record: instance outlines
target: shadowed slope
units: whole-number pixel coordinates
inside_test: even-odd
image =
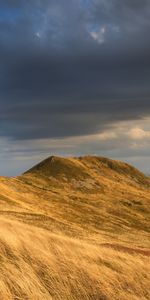
[[[52,176],[61,180],[63,179],[63,175],[64,176],[68,179],[72,179],[72,178],[76,179],[80,179],[88,177],[88,173],[85,167],[76,159],[70,159],[51,156],[34,167],[30,170],[26,172],[29,173],[36,173],[40,174],[44,176]]]

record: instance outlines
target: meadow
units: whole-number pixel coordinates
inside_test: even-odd
[[[75,300],[79,299],[92,300],[146,300],[150,300],[150,241],[149,237],[150,229],[150,179],[133,167],[122,162],[100,157],[86,156],[88,157],[70,158],[50,157],[22,175],[15,178],[0,177],[0,300],[47,300],[51,299],[62,300]]]

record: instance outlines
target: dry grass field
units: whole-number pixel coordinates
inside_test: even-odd
[[[100,157],[87,156],[78,158],[68,158],[50,157],[24,174],[15,178],[0,177],[0,300],[81,300],[150,300],[150,179],[128,164]]]

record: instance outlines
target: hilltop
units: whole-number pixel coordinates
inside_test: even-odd
[[[66,158],[51,156],[16,178],[0,177],[0,258],[2,262],[0,280],[0,299],[40,299],[86,299],[109,300],[113,299],[124,300],[150,299],[148,274],[150,270],[149,260],[150,250],[149,234],[150,228],[150,179],[134,167],[126,163],[96,156],[74,157]]]
[[[83,180],[95,177],[102,176],[109,178],[113,177],[118,178],[124,180],[128,178],[132,183],[136,183],[149,186],[150,184],[150,179],[145,175],[141,172],[132,166],[126,163],[120,161],[116,161],[104,157],[92,156],[76,157],[64,158],[55,156],[51,156],[46,159],[35,166],[23,174],[35,174],[48,177],[52,177],[57,178],[62,181],[65,180],[73,180],[71,179]]]

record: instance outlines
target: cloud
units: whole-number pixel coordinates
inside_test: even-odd
[[[103,27],[101,28],[97,31],[91,31],[90,34],[92,38],[100,44],[104,43],[105,41],[105,37],[106,29],[107,28]]]
[[[150,139],[150,131],[146,131],[141,128],[135,127],[137,128],[133,128],[129,131],[128,135],[131,139],[135,140],[139,140],[148,139],[146,138]]]
[[[140,149],[140,141],[144,142],[145,154],[148,148],[149,129],[135,123],[150,115],[150,87],[149,83],[150,73],[150,41],[149,37],[150,25],[150,0],[125,0],[93,0],[89,1],[71,0],[42,0],[19,1],[1,0],[0,5],[0,62],[1,66],[0,79],[0,137],[8,148],[15,144],[18,148],[17,156],[22,152],[19,145],[25,145],[28,140],[37,146],[32,150],[41,149],[36,140],[51,141],[57,140],[61,142],[52,150],[57,152],[57,148],[64,141],[70,145],[69,139],[75,139],[79,147],[74,149],[75,153],[86,151],[86,146],[89,152],[108,151],[111,155],[111,148],[118,157],[124,152],[124,158],[137,144]],[[125,122],[129,124],[130,120],[134,122],[134,126],[122,131],[122,137],[116,128]],[[90,137],[90,143],[80,144],[80,137]],[[63,152],[68,153],[69,149],[64,148]],[[0,151],[5,154],[5,146]],[[127,147],[125,147],[124,141],[126,141]],[[27,147],[24,152],[28,153]]]
[[[12,175],[19,174],[46,157],[52,155],[70,156],[81,155],[98,155],[126,161],[133,164],[137,167],[146,172],[149,173],[149,166],[148,161],[150,157],[149,148],[150,136],[146,134],[139,135],[139,133],[144,132],[149,134],[150,130],[150,118],[147,119],[121,122],[113,124],[112,128],[103,129],[103,132],[99,132],[95,134],[88,134],[80,136],[73,136],[61,138],[41,138],[15,141],[11,139],[1,138],[0,141],[0,145],[2,153],[0,160],[2,170],[4,170],[3,174],[7,174]],[[5,169],[6,161],[8,162],[9,167]],[[135,136],[135,128],[138,128],[138,132]],[[15,173],[14,171],[15,163],[16,163]],[[139,130],[141,127],[143,131]],[[143,165],[141,164],[143,159]]]

